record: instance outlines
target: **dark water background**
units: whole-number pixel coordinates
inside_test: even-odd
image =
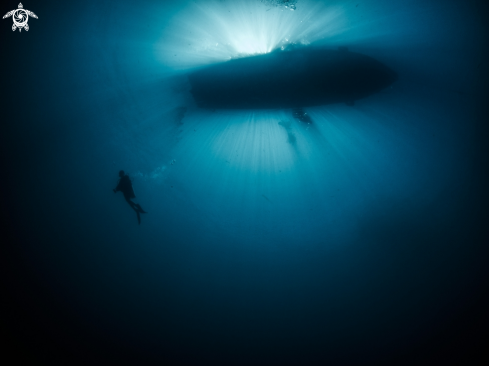
[[[487,7],[484,1],[294,1],[295,12],[279,1],[97,1],[70,2],[52,1],[22,3],[40,19],[29,18],[30,31],[11,32],[12,18],[0,21],[1,71],[2,247],[1,251],[4,357],[49,364],[226,364],[439,364],[451,361],[472,365],[479,356],[487,357],[487,290],[488,198]],[[290,110],[213,111],[197,109],[189,93],[184,72],[239,56],[267,52],[289,42],[336,48],[341,45],[373,57],[397,71],[399,79],[391,88],[351,106],[337,104],[306,109],[314,122],[310,127],[293,118]],[[113,194],[120,168],[131,176],[139,204],[147,211],[140,226],[120,193]],[[2,14],[18,7],[14,1],[2,6]]]

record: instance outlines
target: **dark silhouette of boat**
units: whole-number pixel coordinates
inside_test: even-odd
[[[345,103],[352,106],[356,100],[364,98],[389,86],[397,79],[397,73],[378,61],[366,55],[349,51],[346,47],[341,47],[337,50],[318,49],[306,47],[279,49],[263,55],[234,59],[223,63],[215,64],[187,74],[192,87],[191,92],[198,106],[202,108],[219,109],[297,108],[335,103]]]

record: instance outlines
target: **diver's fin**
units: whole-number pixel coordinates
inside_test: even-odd
[[[134,205],[136,206],[138,210],[137,212],[142,213],[148,213],[146,212],[145,212],[139,204]]]

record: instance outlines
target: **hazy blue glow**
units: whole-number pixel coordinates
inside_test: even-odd
[[[435,3],[374,2],[370,3],[344,2],[299,1],[295,10],[269,6],[259,1],[189,1],[174,3],[125,3],[113,8],[102,29],[85,27],[84,23],[97,24],[92,18],[104,10],[95,8],[80,19],[78,27],[83,32],[76,43],[79,87],[85,90],[83,102],[94,114],[89,125],[103,145],[112,146],[103,169],[111,183],[110,169],[125,168],[134,178],[138,199],[149,202],[151,214],[144,219],[155,236],[158,232],[159,215],[165,215],[168,197],[175,197],[198,210],[181,209],[185,217],[191,217],[204,226],[215,225],[229,231],[232,236],[246,238],[250,227],[258,228],[256,236],[264,246],[283,240],[299,243],[306,237],[330,245],[347,240],[339,234],[353,233],[357,221],[379,207],[409,202],[410,207],[422,207],[439,191],[463,178],[465,147],[471,136],[471,126],[457,124],[470,102],[452,91],[470,92],[476,71],[465,24],[453,14],[468,11],[461,5],[455,10],[441,9]],[[266,52],[280,46],[285,41],[333,48],[345,46],[378,59],[399,72],[400,78],[393,88],[359,102],[352,108],[341,104],[307,109],[315,123],[309,128],[294,120],[288,110],[248,111],[206,111],[195,107],[185,75],[186,71],[230,58]],[[454,56],[450,39],[464,38],[462,45],[468,49]],[[181,124],[175,119],[177,108],[187,108]],[[463,79],[455,70],[465,70]],[[129,211],[126,220],[134,219]]]
[[[453,124],[465,106],[449,88],[468,87],[454,79],[434,99],[432,90],[412,88],[411,81],[427,82],[423,77],[428,73],[429,84],[436,80],[436,69],[458,67],[457,60],[424,50],[428,41],[435,52],[444,46],[447,38],[433,31],[433,25],[453,24],[452,19],[427,4],[414,6],[377,2],[356,7],[356,2],[299,1],[295,11],[277,7],[268,7],[260,1],[190,2],[176,3],[167,8],[150,3],[143,7],[128,4],[112,10],[106,32],[83,38],[79,44],[101,53],[103,62],[92,63],[90,53],[80,64],[96,68],[84,74],[81,82],[89,85],[86,98],[98,114],[94,120],[104,120],[95,129],[113,148],[114,157],[108,159],[109,167],[117,170],[122,167],[134,176],[138,198],[149,203],[152,214],[145,218],[145,225],[160,222],[158,216],[166,211],[165,197],[155,194],[164,188],[200,210],[186,213],[199,221],[209,220],[238,237],[246,237],[255,226],[259,242],[286,240],[298,243],[306,237],[316,240],[329,238],[324,245],[330,245],[354,230],[357,220],[387,202],[407,202],[424,205],[429,197],[461,175],[464,159],[452,160],[470,134],[470,127]],[[341,45],[371,55],[400,72],[400,79],[392,89],[357,103],[355,107],[336,105],[307,109],[315,123],[310,128],[293,119],[287,110],[251,111],[204,111],[194,105],[184,74],[186,70],[235,57],[270,51],[285,42],[294,42],[334,48]],[[174,109],[187,107],[181,126],[175,121]],[[416,48],[424,52],[424,60],[415,60]],[[457,136],[459,144],[446,144]],[[470,59],[461,57],[462,64]],[[133,220],[129,211],[126,219]]]

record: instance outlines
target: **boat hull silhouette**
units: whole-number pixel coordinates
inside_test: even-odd
[[[345,48],[330,50],[306,48],[288,50],[279,50],[263,55],[235,59],[192,72],[188,76],[192,88],[191,92],[198,106],[202,108],[221,109],[297,108],[335,103],[345,103],[351,105],[357,100],[378,92],[392,84],[397,78],[397,74],[392,70],[378,61],[366,55],[349,51]]]

